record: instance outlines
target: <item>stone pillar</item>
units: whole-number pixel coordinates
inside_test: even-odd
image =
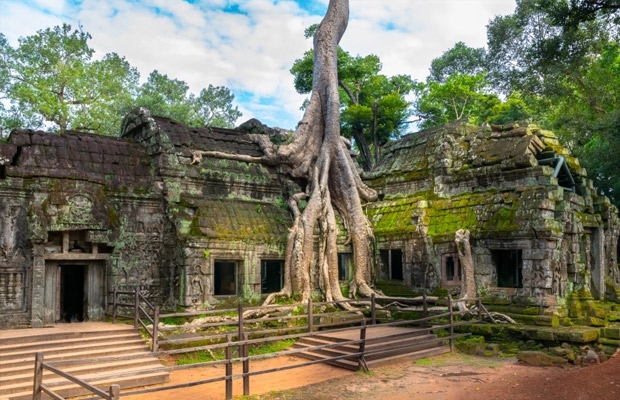
[[[602,227],[600,225],[593,230],[591,242],[591,264],[592,268],[591,272],[592,280],[592,293],[595,299],[603,300],[605,295],[605,272],[606,270],[604,248],[605,240],[605,234]]]
[[[43,244],[33,243],[33,258],[32,281],[32,287],[31,291],[32,295],[31,320],[30,324],[32,328],[44,327],[44,315],[45,281],[45,269],[44,248]]]

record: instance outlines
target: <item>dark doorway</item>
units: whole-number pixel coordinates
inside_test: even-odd
[[[82,265],[71,265],[67,266],[60,266],[61,273],[60,286],[60,307],[61,319],[65,322],[82,322],[84,319],[84,287],[85,267]]]
[[[214,266],[214,295],[237,295],[237,262],[233,261],[215,261]]]
[[[349,280],[350,270],[352,259],[350,253],[338,253],[338,277],[339,281],[345,281]]]
[[[497,276],[497,287],[516,288],[523,288],[522,266],[523,268],[522,254],[522,250],[496,250],[492,252],[493,260],[496,266]]]
[[[280,260],[263,260],[261,264],[261,289],[262,293],[273,293],[278,292],[282,289],[283,283],[283,266],[284,262]]]
[[[403,281],[403,271],[402,250],[398,249],[392,249],[390,250],[380,250],[381,272],[382,279],[395,280]]]

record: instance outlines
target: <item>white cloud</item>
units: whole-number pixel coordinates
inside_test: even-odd
[[[301,57],[312,44],[302,36],[305,28],[320,21],[321,16],[308,14],[309,3],[299,0],[243,0],[234,2],[239,12],[231,12],[232,2],[224,0],[204,0],[193,2],[181,0],[84,0],[80,2],[57,0],[0,0],[0,31],[15,45],[19,36],[33,35],[37,30],[68,22],[75,27],[80,23],[92,36],[91,45],[99,56],[112,51],[124,57],[139,70],[144,80],[153,69],[187,82],[194,93],[211,84],[228,86],[237,96],[244,120],[254,116],[269,124],[293,128],[301,116],[299,107],[304,97],[295,93],[289,71],[295,59]],[[480,47],[486,44],[486,25],[494,15],[511,13],[515,6],[515,0],[350,0],[351,18],[342,43],[343,48],[353,54],[377,54],[382,60],[385,74],[408,74],[417,79],[425,79],[432,59],[439,56],[458,41],[464,41],[468,46]],[[327,0],[312,3],[313,8],[326,8]]]

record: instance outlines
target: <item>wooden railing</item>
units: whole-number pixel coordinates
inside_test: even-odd
[[[248,331],[241,333],[239,340],[235,341],[231,339],[239,334],[227,334],[225,342],[209,345],[163,351],[162,354],[172,355],[190,352],[219,350],[224,349],[225,359],[214,361],[165,368],[170,371],[174,371],[200,367],[224,365],[224,375],[193,382],[156,388],[150,388],[123,393],[128,396],[148,393],[158,391],[178,389],[211,383],[225,381],[226,399],[233,399],[232,382],[236,379],[243,379],[243,395],[250,396],[250,377],[285,370],[345,359],[356,360],[360,369],[367,370],[366,357],[372,354],[385,351],[385,349],[368,349],[367,344],[367,331],[371,326],[367,326],[365,317],[359,326],[331,329],[329,332],[359,331],[359,339],[345,341],[296,349],[290,349],[269,354],[249,356],[249,346],[271,342],[312,336],[318,334],[312,331],[250,339]],[[357,346],[356,352],[273,368],[258,370],[250,372],[250,362],[269,357],[280,356],[292,356],[342,346]],[[427,340],[423,343],[452,343],[455,338],[466,336],[469,334],[453,334],[452,325],[459,325],[452,318],[453,312],[444,312],[416,320],[406,320],[381,323],[381,326],[421,325],[426,322],[430,327],[420,328],[429,331],[450,330],[450,335]],[[242,363],[242,373],[233,374],[232,365]],[[391,350],[405,349],[408,345],[402,340],[403,344],[392,346]],[[394,337],[404,338],[401,331],[397,334],[385,336],[387,340]],[[436,319],[452,321],[450,323],[432,324]],[[412,336],[419,334],[418,329],[411,332]],[[238,357],[233,357],[234,349],[238,353]]]
[[[220,330],[233,329],[238,333],[232,337],[240,341],[246,331],[252,337],[270,336],[295,331],[313,332],[319,330],[327,330],[344,325],[377,324],[377,309],[384,308],[378,303],[388,301],[415,302],[422,306],[423,318],[419,320],[424,328],[428,322],[424,318],[428,316],[429,299],[425,294],[416,299],[408,298],[384,297],[377,297],[373,295],[368,299],[351,299],[342,301],[322,302],[314,302],[310,299],[307,304],[276,305],[255,307],[246,307],[240,302],[236,308],[177,313],[160,313],[159,307],[151,304],[142,294],[138,287],[133,291],[121,291],[115,290],[112,294],[112,319],[115,324],[119,315],[118,311],[120,307],[132,310],[132,315],[123,315],[133,319],[134,328],[143,327],[152,340],[151,350],[155,352],[163,345],[177,345],[188,344],[196,341],[196,337],[168,340],[162,340],[159,335],[167,331],[177,331],[183,327],[175,326],[159,328],[159,322],[165,319],[206,317],[213,315],[235,315],[232,320],[205,323],[198,325],[192,325],[191,329],[207,329],[211,328]],[[284,316],[253,318],[245,318],[245,314],[258,313],[267,313],[273,310],[295,310],[304,307],[306,311]],[[333,306],[344,309],[348,305],[365,307],[365,311],[369,316],[365,317],[360,309],[346,311],[317,313],[313,310],[326,306]],[[276,321],[281,322],[285,321],[292,322],[287,326],[278,328],[260,329],[246,329],[250,325]],[[321,318],[335,316],[342,317],[350,315],[345,321],[330,323],[320,323]],[[223,342],[229,333],[215,333],[199,339],[219,340]],[[131,302],[118,300],[120,296],[133,298]]]
[[[136,286],[134,291],[120,291],[115,288],[112,294],[112,300],[113,316],[112,314],[113,323],[117,322],[119,307],[127,307],[133,309],[133,319],[135,328],[143,328],[151,338],[151,349],[154,353],[158,351],[158,344],[159,306],[155,306],[141,293],[140,288]],[[133,296],[133,303],[124,303],[118,300],[120,295]],[[143,321],[145,318],[147,322]]]
[[[63,400],[64,398],[56,393],[47,386],[43,384],[43,371],[48,370],[86,389],[93,394],[107,400],[116,400],[120,399],[120,386],[116,384],[110,385],[108,392],[106,392],[88,383],[49,364],[44,362],[44,354],[38,351],[35,356],[34,384],[33,387],[33,400],[41,400],[43,392],[54,399]]]
[[[367,369],[366,356],[382,350],[369,350],[366,346],[366,333],[368,325],[395,326],[408,325],[432,332],[448,332],[444,336],[428,340],[427,342],[448,343],[452,352],[454,348],[454,340],[469,333],[454,334],[455,326],[470,324],[474,322],[456,321],[455,317],[463,313],[454,310],[454,305],[464,301],[449,297],[443,302],[445,311],[429,312],[429,299],[425,294],[418,299],[373,296],[369,299],[361,300],[349,300],[342,302],[322,302],[314,303],[310,299],[306,305],[295,304],[260,307],[244,307],[240,302],[236,309],[218,310],[208,310],[196,312],[160,314],[159,307],[152,305],[137,289],[133,291],[115,291],[113,297],[113,321],[116,323],[118,306],[133,309],[134,326],[144,328],[153,339],[152,350],[161,354],[173,355],[201,351],[224,350],[225,359],[201,363],[165,368],[170,371],[209,366],[225,365],[224,375],[208,379],[188,383],[155,388],[150,388],[123,393],[127,396],[166,390],[178,389],[221,381],[225,381],[226,391],[226,399],[232,399],[232,383],[234,379],[243,379],[243,391],[245,396],[250,396],[250,377],[258,375],[343,359],[357,360],[360,369]],[[298,349],[291,349],[265,355],[248,356],[250,346],[269,342],[300,338],[315,335],[318,330],[334,332],[359,330],[359,339]],[[217,333],[207,336],[169,340],[161,340],[158,334],[167,330],[180,330],[179,326],[158,328],[159,321],[165,318],[189,318],[227,313],[231,314],[231,320],[192,325],[192,329],[223,329],[228,326],[236,332]],[[268,357],[292,355],[346,345],[354,345],[358,348],[357,352],[263,370],[250,372],[250,362]],[[379,310],[385,309],[380,303],[389,301],[416,303],[422,306],[423,319],[390,321],[377,316]],[[315,308],[336,304],[342,305],[346,304],[366,307],[367,317],[358,310],[350,313],[360,318],[350,318],[340,322],[320,323],[321,317],[333,316],[334,313],[314,313]],[[282,328],[266,329],[250,329],[246,325],[276,321],[291,321],[305,319],[305,324],[297,324]],[[300,313],[256,319],[243,317],[251,312],[262,311],[267,314],[270,309],[296,310]],[[216,342],[212,344],[160,351],[163,346],[188,345],[198,340]],[[482,304],[482,298],[467,299],[468,303],[477,302],[477,322],[482,320],[483,313],[489,313]],[[117,299],[120,294],[133,296],[133,302],[121,302]],[[233,374],[232,364],[242,362],[242,373]],[[305,307],[305,311],[301,312],[299,307]],[[238,356],[232,357],[235,349]],[[35,374],[35,389],[37,386],[37,379]],[[113,399],[119,397],[103,397]]]

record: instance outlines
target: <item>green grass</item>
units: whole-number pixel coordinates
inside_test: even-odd
[[[185,365],[225,360],[225,348],[219,348],[212,351],[201,351],[184,354],[176,358],[176,365]],[[254,356],[279,352],[289,348],[297,341],[294,339],[286,339],[286,340],[266,342],[259,344],[251,345],[249,349],[249,355]],[[238,357],[238,348],[234,348],[233,353],[233,357]]]
[[[266,342],[259,344],[251,346],[249,352],[250,356],[274,353],[286,350],[293,346],[297,339],[286,339],[286,340]]]

